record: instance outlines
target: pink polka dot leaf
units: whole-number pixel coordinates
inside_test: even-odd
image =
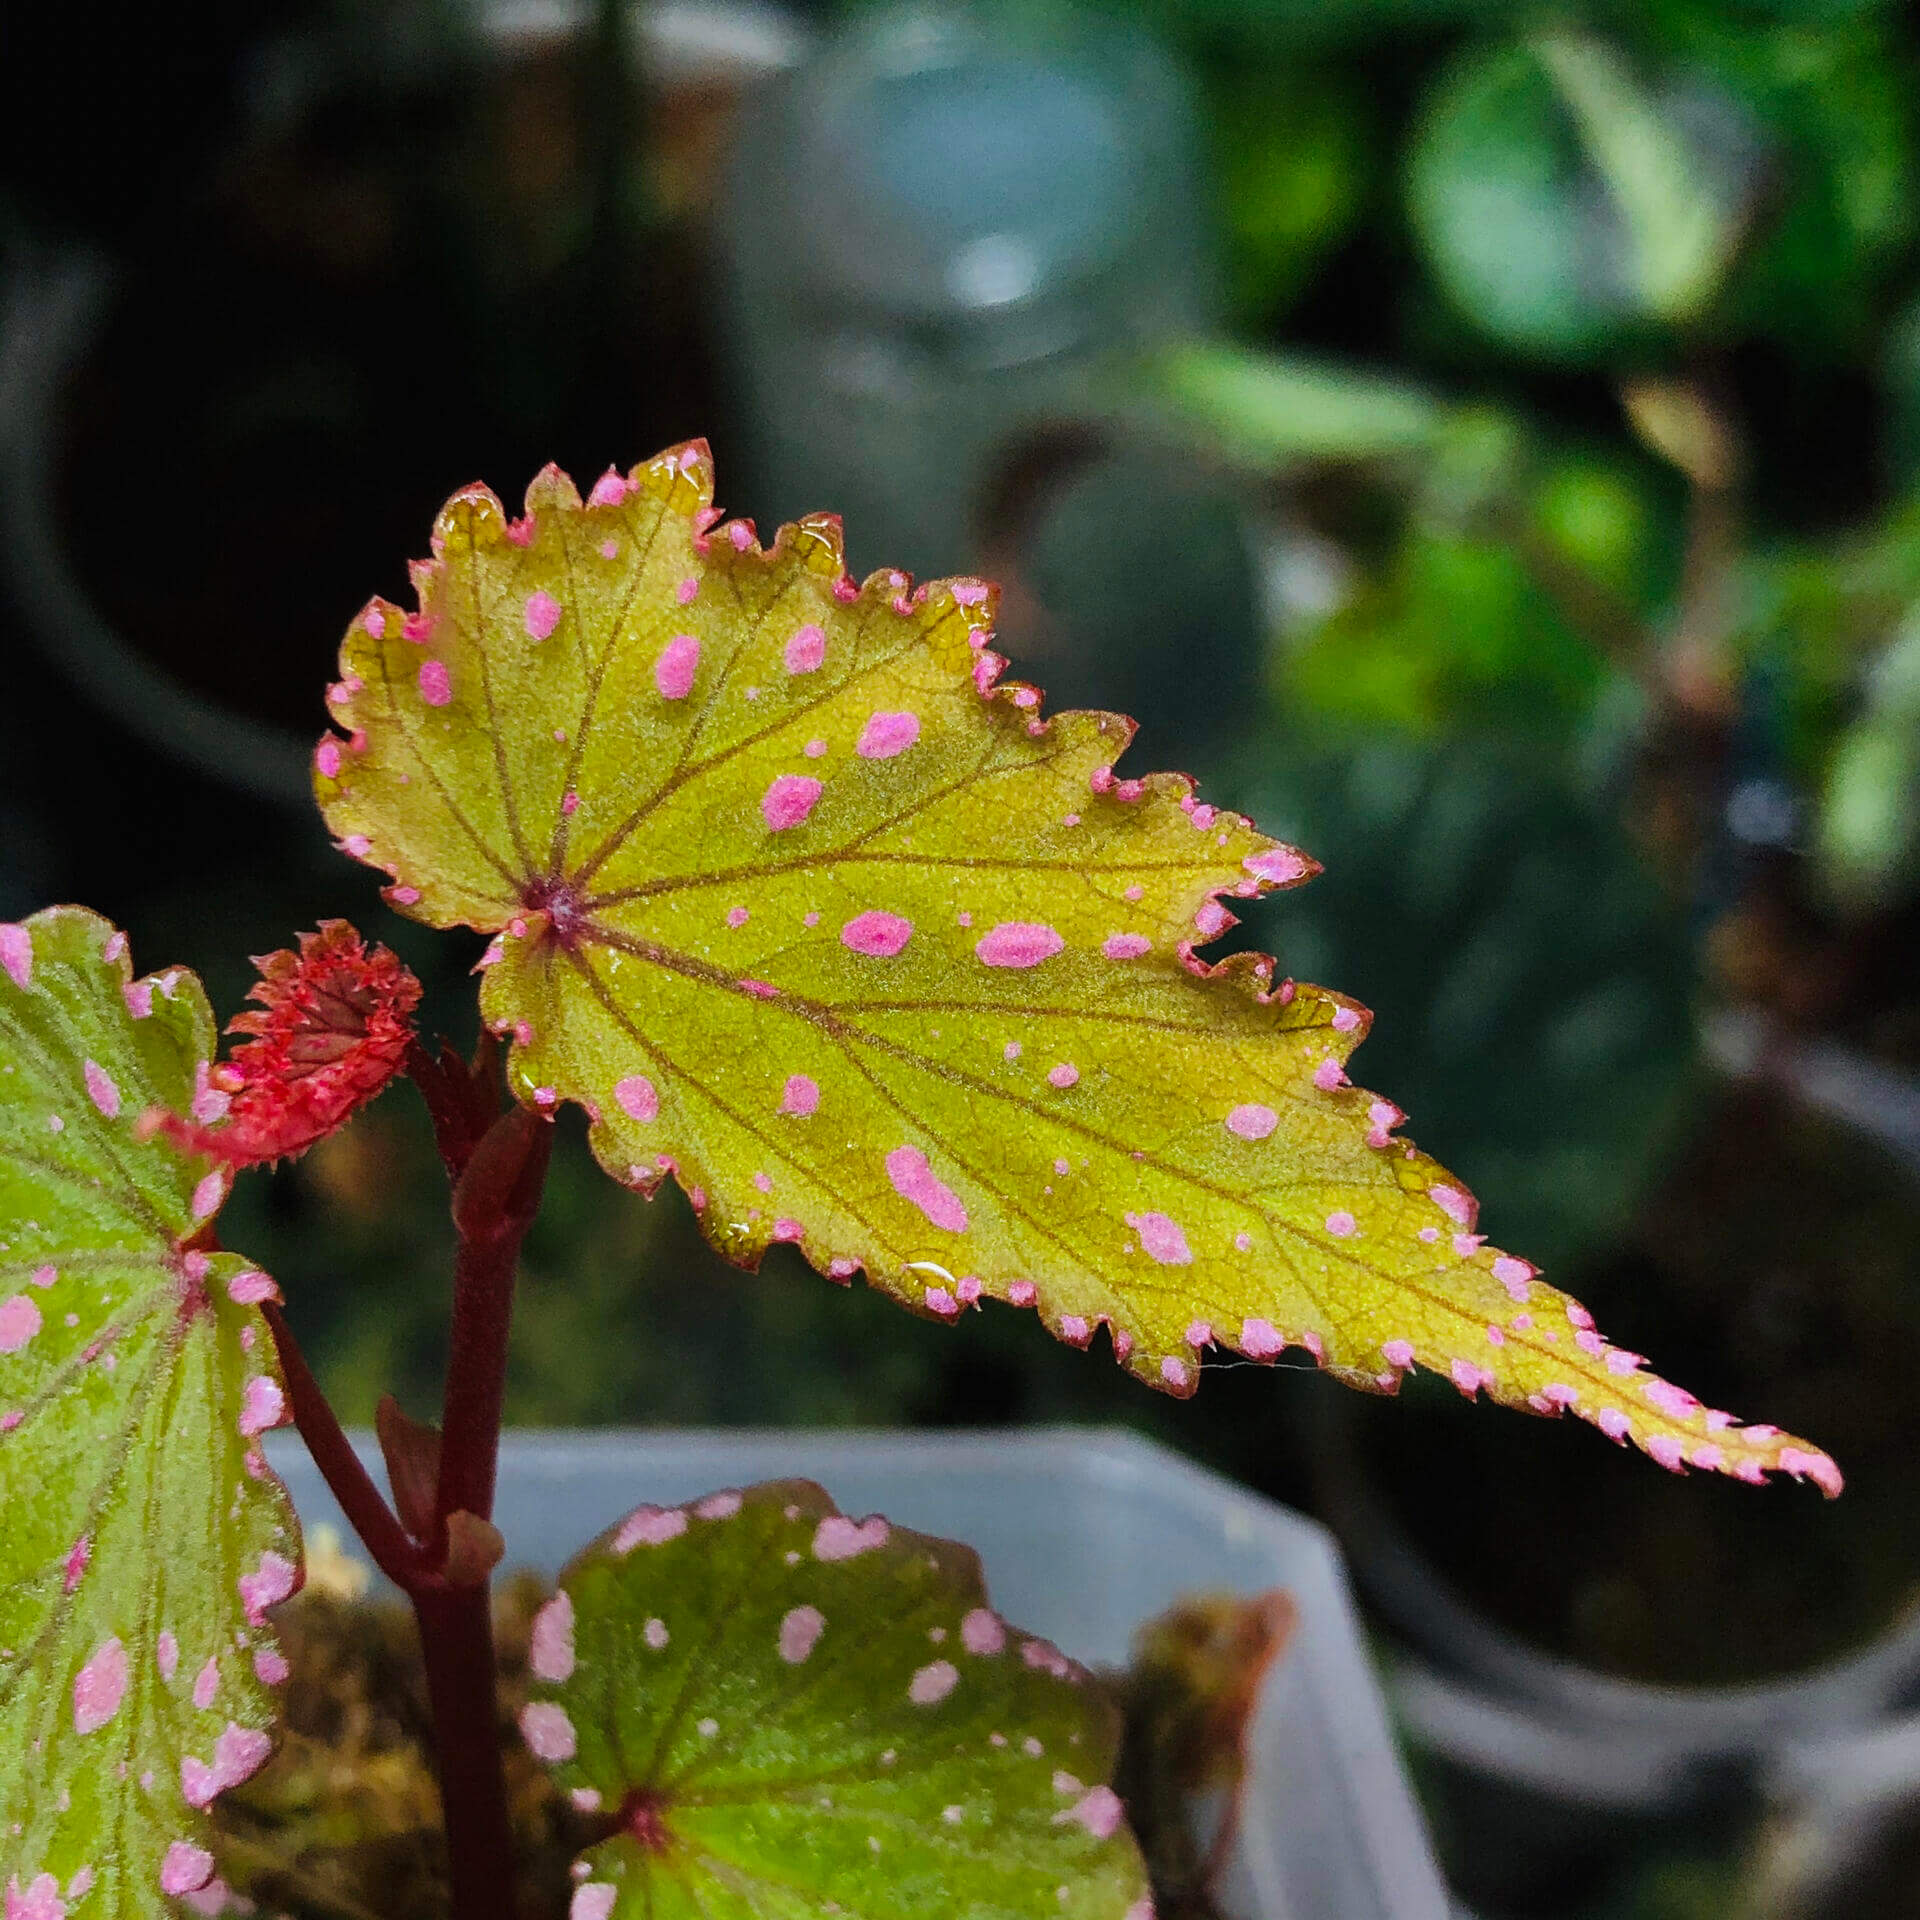
[[[207,1251],[207,1229],[225,1194],[224,1172],[139,1129],[148,1110],[187,1111],[214,1047],[213,1019],[198,982],[182,970],[134,979],[122,935],[89,911],[59,906],[0,929],[0,1490],[0,1868],[9,1916],[168,1915],[212,1874],[206,1804],[265,1762],[275,1711],[255,1664],[278,1660],[266,1609],[299,1583],[299,1539],[281,1488],[258,1457],[258,1435],[284,1418],[285,1387],[260,1310],[273,1284],[234,1254]]]
[[[1147,1876],[1111,1785],[1119,1722],[1108,1697],[1051,1645],[1012,1628],[990,1608],[976,1557],[965,1547],[841,1513],[817,1485],[791,1480],[630,1515],[577,1556],[535,1625],[522,1737],[602,1834],[577,1862],[573,1912],[608,1920],[695,1920],[717,1914],[907,1914],[945,1920],[986,1913],[1075,1920],[1146,1913]]]
[[[1085,1346],[1103,1326],[1120,1361],[1153,1388],[1190,1394],[1215,1347],[1269,1362],[1293,1346],[1356,1386],[1389,1391],[1416,1365],[1515,1408],[1574,1413],[1668,1464],[1760,1478],[1774,1468],[1838,1488],[1832,1461],[1803,1441],[1708,1409],[1605,1341],[1577,1305],[1479,1236],[1468,1189],[1400,1136],[1398,1109],[1350,1084],[1345,1068],[1370,1016],[1337,993],[1285,979],[1264,955],[1197,953],[1235,923],[1227,902],[1309,879],[1312,861],[1197,798],[1185,776],[1117,772],[1134,725],[1113,714],[1044,711],[991,648],[995,593],[976,581],[849,580],[837,520],[812,516],[760,546],[744,522],[716,528],[711,460],[698,441],[600,483],[588,502],[552,467],[533,482],[518,520],[483,486],[457,494],[438,519],[414,614],[376,600],[348,631],[314,787],[340,844],[393,876],[389,898],[414,918],[491,935],[480,999],[486,1023],[512,1040],[508,1079],[522,1101],[585,1107],[595,1154],[614,1176],[647,1190],[672,1170],[721,1250],[748,1265],[779,1238],[838,1280],[859,1271],[916,1311],[947,1319],[985,1299],[1032,1306],[1059,1337]]]

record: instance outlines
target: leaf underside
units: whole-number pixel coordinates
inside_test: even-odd
[[[107,1920],[168,1914],[212,1874],[204,1804],[265,1760],[281,1659],[262,1609],[293,1589],[300,1555],[290,1507],[256,1447],[258,1432],[281,1422],[284,1392],[258,1300],[274,1297],[271,1283],[234,1255],[197,1252],[189,1244],[225,1198],[223,1175],[136,1129],[149,1110],[186,1111],[204,1084],[214,1025],[198,980],[182,969],[134,980],[123,936],[90,911],[58,907],[0,930],[0,1842],[8,1912],[58,1920],[67,1911]]]
[[[1119,1741],[1117,1711],[1056,1648],[1011,1630],[989,1609],[977,1557],[953,1543],[841,1515],[819,1486],[795,1480],[714,1495],[683,1508],[641,1508],[574,1559],[535,1625],[531,1654],[534,1699],[522,1714],[523,1735],[584,1812],[605,1817],[609,1836],[582,1856],[587,1873],[572,1896],[575,1920],[734,1920],[899,1913],[973,1920],[1140,1920],[1151,1912],[1144,1869],[1108,1781]]]
[[[1344,1069],[1371,1016],[1341,995],[1285,979],[1259,954],[1206,964],[1193,951],[1235,923],[1223,903],[1308,878],[1312,862],[1196,798],[1183,775],[1116,776],[1133,723],[1097,712],[1052,716],[990,649],[995,592],[981,582],[846,577],[838,521],[803,519],[762,551],[746,521],[716,525],[708,450],[696,442],[598,484],[587,503],[555,468],[535,479],[520,520],[477,485],[451,500],[415,573],[416,612],[375,599],[349,629],[314,774],[318,798],[343,847],[394,876],[387,898],[415,918],[490,932],[482,1013],[513,1041],[509,1075],[525,1102],[583,1104],[601,1164],[643,1191],[674,1173],[721,1251],[746,1264],[783,1239],[836,1279],[864,1272],[908,1306],[949,1319],[982,1297],[1033,1305],[1058,1337],[1084,1346],[1104,1323],[1120,1360],[1150,1385],[1186,1394],[1215,1345],[1265,1361],[1298,1344],[1354,1385],[1390,1390],[1413,1364],[1537,1413],[1570,1408],[1670,1465],[1839,1478],[1823,1453],[1703,1407],[1603,1341],[1579,1307],[1479,1238],[1467,1189],[1396,1134],[1399,1110],[1348,1083]]]

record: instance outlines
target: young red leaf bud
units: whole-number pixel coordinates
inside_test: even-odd
[[[283,950],[254,960],[261,976],[249,995],[260,1005],[235,1017],[227,1031],[248,1037],[208,1073],[189,1116],[163,1115],[156,1124],[181,1146],[240,1167],[294,1156],[339,1128],[401,1070],[412,1038],[411,1016],[421,994],[418,980],[388,949],[368,945],[346,921],[332,920],[299,937],[298,951]]]

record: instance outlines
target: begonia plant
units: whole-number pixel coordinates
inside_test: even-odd
[[[1224,1352],[1267,1363],[1295,1347],[1353,1386],[1389,1393],[1416,1366],[1512,1407],[1578,1416],[1672,1469],[1840,1481],[1814,1446],[1707,1407],[1604,1339],[1584,1309],[1481,1236],[1468,1188],[1403,1139],[1399,1109],[1348,1080],[1369,1012],[1251,952],[1203,956],[1235,923],[1229,903],[1309,880],[1314,862],[1199,798],[1185,776],[1120,771],[1133,723],[1105,713],[1048,714],[993,649],[996,590],[982,581],[848,576],[837,520],[804,518],[763,548],[748,521],[721,521],[707,447],[693,442],[579,492],[550,467],[515,517],[478,485],[443,509],[409,609],[375,598],[350,623],[313,766],[317,800],[343,851],[384,871],[400,913],[485,934],[475,1058],[415,1037],[416,980],[337,920],[268,958],[224,1060],[201,984],[181,968],[138,974],[123,933],[74,905],[0,927],[0,1877],[7,1920],[125,1920],[221,1905],[207,1807],[267,1760],[286,1666],[272,1612],[302,1581],[298,1528],[260,1437],[292,1420],[370,1554],[419,1619],[457,1914],[478,1920],[514,1910],[488,1591],[505,1543],[491,1521],[516,1257],[539,1205],[556,1112],[575,1103],[606,1172],[645,1195],[677,1180],[717,1249],[746,1266],[784,1240],[833,1281],[864,1280],[938,1320],[1002,1302],[1181,1397]],[[786,1481],[637,1511],[579,1552],[534,1622],[518,1736],[555,1774],[580,1825],[573,1920],[881,1912],[1142,1919],[1151,1896],[1114,1782],[1114,1713],[1072,1659],[994,1612],[974,1556]],[[398,1075],[425,1097],[450,1183],[457,1258],[444,1409],[436,1426],[381,1407],[391,1503],[362,1468],[289,1331],[274,1281],[218,1237],[232,1180],[330,1135]]]

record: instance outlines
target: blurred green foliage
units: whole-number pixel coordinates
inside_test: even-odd
[[[1555,1273],[1616,1226],[1666,1151],[1691,1079],[1690,941],[1684,915],[1663,895],[1615,824],[1556,778],[1550,762],[1521,748],[1424,742],[1379,731],[1336,744],[1280,734],[1252,750],[1229,784],[1231,802],[1317,854],[1327,871],[1305,892],[1249,908],[1250,934],[1298,978],[1337,981],[1375,1009],[1387,1009],[1355,1065],[1361,1083],[1384,1090],[1410,1113],[1408,1135],[1466,1177],[1497,1212],[1500,1230]]]

